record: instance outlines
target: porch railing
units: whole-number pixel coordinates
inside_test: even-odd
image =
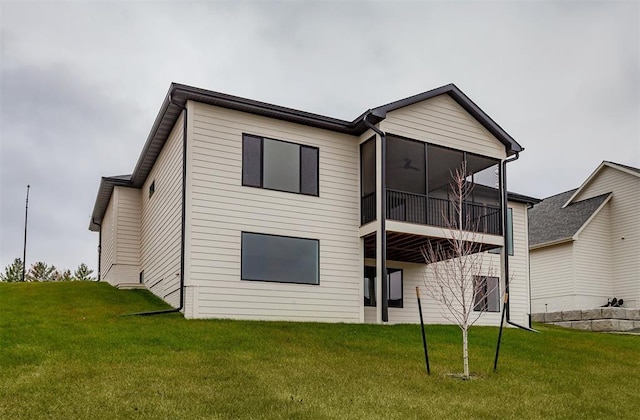
[[[447,227],[447,220],[455,229],[458,222],[454,206],[449,200],[430,197],[423,195],[391,190],[387,190],[387,219],[443,227]],[[501,213],[499,207],[480,203],[464,203],[463,210],[463,217],[464,229],[492,234],[501,234]],[[376,219],[376,201],[375,192],[361,198],[361,219],[362,225]]]

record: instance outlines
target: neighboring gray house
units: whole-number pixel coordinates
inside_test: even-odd
[[[529,243],[530,247],[532,312],[537,313],[596,308],[606,304],[611,298],[623,299],[625,308],[640,308],[640,189],[640,169],[604,160],[580,187],[545,199],[529,211]]]
[[[505,240],[510,252],[484,255],[504,270],[506,259],[516,279],[510,287],[510,317],[515,322],[528,325],[530,309],[527,209],[534,200],[524,196],[504,194],[506,160],[524,149],[453,84],[369,110],[350,122],[187,86],[172,83],[131,176],[102,177],[89,228],[100,233],[99,278],[116,286],[142,284],[190,318],[220,318],[346,322],[418,322],[415,287],[423,284],[426,269],[420,248],[448,237],[441,214],[451,210],[447,195],[450,172],[466,160],[472,183],[487,185],[471,197],[465,209],[483,229],[478,241],[485,250],[504,249]],[[498,325],[501,317],[501,293],[495,292],[475,303],[493,310],[482,315],[479,324]],[[446,322],[435,303],[424,300],[427,322]],[[504,291],[504,280],[495,276],[494,280]]]

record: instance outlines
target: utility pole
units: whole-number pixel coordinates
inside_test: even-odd
[[[27,230],[28,208],[28,202],[30,185],[27,185],[26,203],[25,208],[25,217],[24,236],[23,259],[22,282],[26,281],[25,280],[26,262],[26,254],[27,234]]]

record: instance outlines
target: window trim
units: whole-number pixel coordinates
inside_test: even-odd
[[[298,237],[286,235],[279,235],[255,232],[241,231],[241,238],[240,257],[241,261],[240,272],[240,279],[243,281],[250,281],[285,284],[290,284],[314,286],[319,286],[321,282],[320,273],[320,240],[311,238]],[[244,244],[244,234],[267,236],[282,238],[295,239],[313,241],[317,243],[317,283],[301,282],[293,282],[273,280],[258,279],[246,278],[244,274],[244,258],[243,254]]]
[[[320,197],[320,154],[319,147],[269,137],[243,132],[242,135],[242,155],[241,182],[242,186],[289,193],[307,196],[316,197]],[[267,187],[264,186],[264,139],[268,140],[290,144],[298,146],[298,158],[300,163],[298,172],[299,184],[299,189],[301,190],[302,186],[302,148],[312,149],[316,151],[316,188],[317,190],[315,194],[305,193],[301,191],[293,191]],[[250,185],[245,183],[244,174],[244,155],[245,151],[244,142],[245,136],[247,136],[260,139],[260,161],[261,165],[260,172],[260,186]]]

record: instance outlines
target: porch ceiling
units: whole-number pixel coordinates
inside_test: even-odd
[[[414,263],[419,263],[424,264],[425,260],[422,254],[421,249],[431,244],[434,248],[439,245],[446,248],[450,248],[450,244],[446,239],[399,232],[387,231],[387,260]],[[364,254],[365,258],[376,259],[376,233],[374,232],[364,237]],[[482,252],[495,248],[495,245],[489,244],[482,244],[480,248]]]

